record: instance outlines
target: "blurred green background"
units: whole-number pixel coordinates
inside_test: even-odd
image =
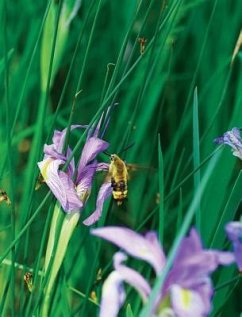
[[[124,153],[123,159],[128,163],[141,166],[130,172],[128,200],[119,208],[111,199],[105,206],[104,214],[97,226],[108,225],[125,225],[142,232],[153,229],[158,231],[167,252],[179,230],[183,218],[194,199],[199,199],[195,213],[194,222],[197,226],[207,247],[223,248],[229,246],[225,239],[224,224],[240,215],[239,207],[242,191],[242,177],[240,173],[240,165],[227,149],[219,149],[212,169],[208,169],[215,148],[212,140],[234,126],[241,127],[242,56],[239,42],[235,53],[235,48],[240,34],[242,5],[241,1],[211,0],[115,1],[99,0],[13,1],[1,0],[0,64],[1,83],[0,87],[1,117],[0,133],[1,149],[0,174],[0,187],[8,193],[12,203],[9,207],[3,202],[0,206],[0,253],[2,263],[0,267],[0,316],[38,316],[42,293],[37,272],[43,263],[54,199],[50,198],[43,208],[37,210],[48,190],[45,186],[35,192],[36,179],[39,173],[36,163],[43,158],[43,145],[51,142],[53,131],[67,127],[73,103],[75,99],[74,124],[88,124],[97,113],[116,103],[105,138],[110,144],[109,152],[116,153],[129,144],[134,142],[134,146]],[[71,241],[58,281],[53,299],[51,316],[98,316],[97,305],[86,299],[91,295],[99,301],[102,282],[111,268],[111,260],[114,248],[90,236],[89,230],[80,222]],[[239,286],[233,283],[215,293],[213,316],[238,316],[242,309],[239,297]],[[95,207],[95,198],[102,180],[101,176],[95,179],[95,185],[81,219],[86,218]],[[214,284],[219,285],[233,277],[236,272],[234,268],[220,270],[214,277]],[[33,268],[36,284],[33,293],[29,292],[24,282],[24,274]],[[135,292],[130,290],[128,297],[134,316],[138,315],[140,304]],[[133,265],[150,277],[150,269],[137,261],[132,261]],[[206,176],[204,192],[199,192],[200,182]],[[99,268],[103,271],[102,281],[96,281]],[[72,134],[72,144],[76,143],[80,135]],[[120,316],[129,316],[125,306]],[[108,161],[107,157],[100,155],[100,161]]]

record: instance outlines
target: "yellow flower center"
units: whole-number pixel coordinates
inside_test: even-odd
[[[185,308],[188,308],[191,301],[191,292],[187,289],[182,289],[181,291],[181,295],[182,303],[183,303]]]

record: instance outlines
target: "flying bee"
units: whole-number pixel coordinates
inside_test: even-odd
[[[110,154],[106,152],[103,152],[110,157],[110,161],[108,173],[107,180],[111,182],[112,191],[112,195],[114,200],[117,201],[117,205],[121,205],[123,202],[125,198],[126,200],[128,193],[128,185],[127,185],[129,177],[128,169],[128,165],[116,154]],[[127,150],[135,144],[133,143],[132,143],[120,152],[118,153],[120,154]]]
[[[113,199],[117,201],[117,205],[121,205],[122,204],[124,199],[127,198],[128,192],[128,188],[127,184],[129,176],[128,175],[128,170],[126,165],[124,161],[116,154],[111,154],[110,156],[111,162],[109,168],[109,176],[111,180],[111,186],[113,190],[112,192],[113,198]]]

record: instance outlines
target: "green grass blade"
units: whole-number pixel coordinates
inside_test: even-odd
[[[194,170],[197,170],[194,174],[193,176],[194,180],[194,192],[197,193],[199,189],[200,183],[200,172],[199,168],[198,171],[197,169],[200,165],[200,151],[199,130],[199,119],[198,108],[198,104],[197,87],[194,92],[193,109],[193,166]],[[196,227],[200,233],[201,223],[201,209],[200,204],[199,202],[197,207],[196,214]]]

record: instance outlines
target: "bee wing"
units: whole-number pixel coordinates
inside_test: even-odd
[[[126,165],[128,172],[129,172],[133,173],[131,172],[144,171],[155,172],[156,170],[155,168],[148,166],[137,164],[126,164]]]
[[[138,173],[150,172],[155,173],[156,171],[156,169],[152,167],[138,164],[132,164],[129,163],[127,164],[126,165],[128,173],[128,179],[133,178],[135,174],[136,176],[137,174]]]

